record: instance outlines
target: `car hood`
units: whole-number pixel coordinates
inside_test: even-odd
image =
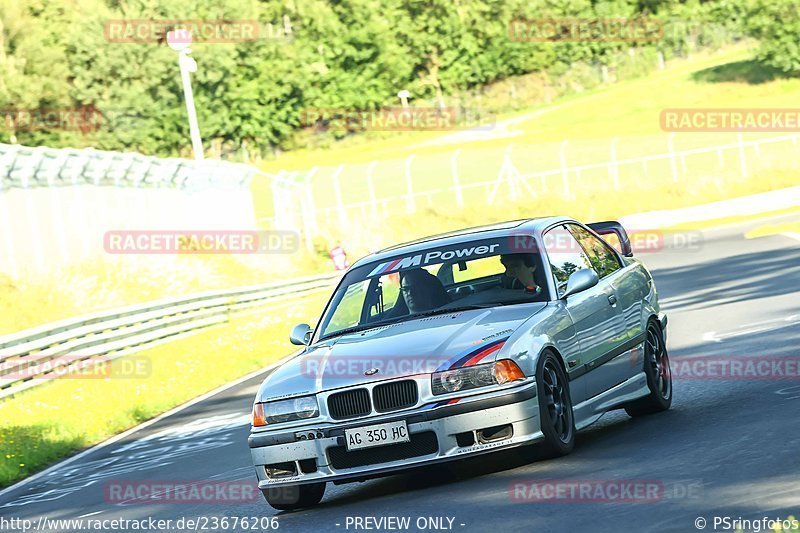
[[[546,303],[532,303],[492,308],[463,311],[411,320],[337,337],[314,345],[286,362],[265,379],[258,394],[259,401],[266,401],[312,393],[461,366],[465,361],[493,360],[492,356],[523,322],[545,307]]]

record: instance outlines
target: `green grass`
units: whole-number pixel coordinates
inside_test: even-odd
[[[119,368],[125,360],[135,359],[149,362],[150,373],[144,376],[85,379],[59,379],[24,392],[0,403],[0,487],[8,485],[84,448],[95,444],[217,387],[271,363],[291,352],[287,334],[296,323],[316,320],[327,294],[317,293],[291,302],[274,303],[259,312],[233,318],[228,324],[211,328],[195,335],[151,348],[113,361],[112,368]]]

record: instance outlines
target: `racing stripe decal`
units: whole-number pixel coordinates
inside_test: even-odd
[[[495,344],[480,352],[465,362],[462,366],[470,366],[476,364],[485,358],[499,350],[503,346],[504,340],[498,344]]]
[[[380,272],[387,266],[392,262],[385,262],[387,263],[381,263],[367,276],[370,277],[377,275]]]
[[[460,398],[453,398],[455,399],[445,400],[428,404],[420,410],[428,410],[448,405],[452,405],[460,401]]]
[[[382,263],[375,268],[368,276],[369,278],[378,274],[382,274],[385,272],[391,271],[400,263],[402,259],[398,259],[393,261]]]
[[[492,342],[485,346],[471,351],[464,355],[457,355],[438,367],[436,371],[450,370],[476,364],[481,360],[498,351],[509,337],[506,337]]]

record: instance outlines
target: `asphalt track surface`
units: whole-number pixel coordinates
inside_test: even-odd
[[[572,455],[543,462],[511,450],[444,466],[386,478],[328,488],[322,504],[310,510],[277,513],[260,496],[247,502],[118,504],[109,492],[111,483],[161,484],[185,481],[231,482],[255,487],[247,442],[249,408],[261,378],[256,378],[207,399],[34,480],[0,494],[0,518],[32,520],[35,528],[41,519],[172,519],[172,531],[181,517],[203,520],[189,530],[211,530],[213,517],[275,517],[280,531],[448,530],[453,531],[593,531],[697,531],[698,517],[706,520],[704,531],[724,531],[725,522],[714,524],[714,518],[749,519],[800,517],[800,379],[779,379],[780,368],[757,379],[746,375],[696,380],[699,369],[674,378],[674,402],[670,411],[634,420],[621,411],[612,412],[579,434]],[[697,248],[667,247],[656,253],[639,254],[654,274],[663,304],[670,317],[668,345],[674,373],[679,362],[701,360],[710,373],[709,361],[723,361],[733,356],[797,362],[800,351],[800,241],[784,234],[746,240],[744,233],[752,224],[705,231]],[[655,483],[656,491],[621,501],[609,488],[615,485]],[[589,482],[594,496],[582,499],[569,497],[570,483]],[[407,527],[401,522],[375,522],[385,518],[410,519]],[[518,482],[530,489],[514,493]],[[219,523],[216,531],[233,530],[230,520],[225,530]]]

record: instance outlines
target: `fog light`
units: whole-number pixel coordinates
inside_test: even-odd
[[[265,470],[269,478],[275,478],[288,477],[296,475],[297,471],[295,462],[283,462],[285,463],[280,463],[265,465]]]
[[[478,440],[481,444],[503,440],[511,438],[513,434],[513,426],[510,424],[500,426],[496,426],[482,429],[477,432]]]

